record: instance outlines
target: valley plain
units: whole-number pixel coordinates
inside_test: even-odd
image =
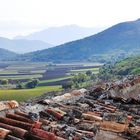
[[[63,84],[69,81],[73,78],[75,74],[82,73],[84,73],[89,70],[96,74],[98,73],[99,69],[99,67],[103,65],[99,63],[79,63],[81,62],[62,64],[56,64],[41,62],[14,62],[1,62],[0,75],[0,80],[8,80],[10,84],[5,85],[1,85],[0,90],[0,100],[16,99],[18,101],[23,101],[33,97],[41,95],[44,93],[51,91],[58,91],[63,90],[62,87]],[[39,79],[39,82],[37,87],[32,89],[16,89],[16,85],[20,82],[21,83],[25,83],[31,79]]]

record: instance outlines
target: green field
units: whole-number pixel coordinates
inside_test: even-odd
[[[20,63],[16,63],[18,64],[10,64],[5,68],[0,68],[0,79],[7,79],[20,80],[36,78],[41,78],[43,74],[46,70],[48,66],[47,67],[47,63],[22,63],[24,64]],[[22,75],[23,74],[25,75]]]
[[[18,74],[18,71],[14,70],[6,70],[4,69],[0,71],[0,74]]]
[[[66,76],[68,77],[54,78],[56,79],[44,80],[40,81],[39,84],[46,83],[55,82],[68,79],[72,78],[74,76]]]
[[[44,93],[51,91],[58,91],[62,90],[61,86],[42,86],[44,87],[39,87],[32,89],[23,89],[19,90],[15,89],[16,90],[12,89],[8,90],[9,89],[5,90],[2,90],[1,88],[0,93],[0,100],[11,100],[13,99],[19,101],[23,101],[27,100],[36,96],[42,95]]]
[[[94,73],[98,73],[99,69],[100,68],[89,68],[87,69],[83,69],[71,70],[71,72],[76,73],[81,72],[85,72],[90,70],[91,71]]]
[[[41,78],[43,76],[39,74],[35,74],[33,75],[27,75],[13,76],[0,76],[0,79],[11,79],[15,80],[22,79],[28,79],[37,78]]]

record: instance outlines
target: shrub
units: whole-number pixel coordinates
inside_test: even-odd
[[[67,89],[71,89],[72,87],[72,82],[70,81],[68,82],[67,82],[63,84],[62,83],[62,88],[66,90]]]
[[[39,81],[38,79],[32,79],[28,81],[25,85],[26,88],[34,88],[38,85]]]

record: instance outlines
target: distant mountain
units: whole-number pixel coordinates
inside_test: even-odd
[[[36,32],[26,36],[18,36],[14,38],[17,39],[21,39],[36,40],[40,40],[51,44],[58,45],[68,42],[83,38],[94,34],[104,29],[102,28],[90,28],[82,27],[75,25],[68,25],[66,26],[57,27],[53,27],[37,32]]]
[[[15,40],[11,40],[6,38],[0,37],[0,48],[9,49],[7,50],[13,51],[17,53],[25,53],[39,50],[43,49],[47,49],[48,48],[53,46],[49,44],[42,41],[34,40],[27,40],[23,39]]]
[[[116,56],[121,54],[120,58],[124,56],[122,55],[133,54],[140,54],[140,19],[137,19],[139,20],[120,23],[109,28],[99,33],[86,38],[75,41],[74,41],[61,45],[51,48],[23,55],[19,58],[17,58],[21,60],[36,61],[53,61],[57,62],[62,61],[80,61],[91,60],[106,59],[109,55],[113,55]],[[104,56],[103,58],[101,57]]]
[[[12,58],[17,56],[17,54],[13,52],[9,51],[5,49],[0,48],[0,60],[4,60],[5,59],[10,60]]]

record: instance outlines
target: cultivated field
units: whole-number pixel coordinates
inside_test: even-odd
[[[90,70],[94,73],[97,74],[99,70],[100,64],[88,63],[76,63],[62,64],[58,64],[38,63],[30,63],[26,62],[26,63],[23,62],[19,63],[13,62],[7,63],[9,62],[3,64],[2,62],[0,65],[0,79],[5,79],[12,80],[14,85],[17,81],[24,82],[28,81],[30,79],[36,78],[40,80],[38,87],[34,89],[23,89],[19,90],[15,89],[0,89],[0,100],[15,99],[19,101],[22,101],[28,99],[32,97],[37,96],[46,92],[51,91],[62,90],[61,86],[64,82],[65,83],[70,80],[73,76],[73,74],[80,73],[84,73],[89,70]]]
[[[0,92],[0,100],[11,100],[13,99],[19,101],[23,101],[27,100],[36,96],[42,95],[44,93],[51,91],[58,91],[62,90],[61,86],[41,86],[43,87],[39,87],[32,89],[19,89],[21,90],[13,89],[3,89],[5,90],[1,89]]]

